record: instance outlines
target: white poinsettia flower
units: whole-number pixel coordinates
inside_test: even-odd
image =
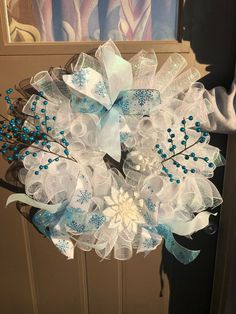
[[[138,224],[146,223],[144,219],[138,206],[143,206],[143,200],[139,199],[139,200],[132,198],[129,193],[123,190],[123,188],[118,189],[112,188],[111,191],[111,196],[105,197],[105,201],[109,206],[103,212],[106,218],[109,223],[108,228],[118,228],[119,233],[120,232],[127,228],[127,230],[136,233]]]

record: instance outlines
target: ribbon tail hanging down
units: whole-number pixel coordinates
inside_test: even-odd
[[[212,213],[205,211],[204,211],[196,215],[192,220],[185,222],[178,222],[168,223],[168,225],[173,233],[184,236],[190,235],[198,231],[203,229],[209,225],[209,219],[211,215],[217,216],[217,213]]]
[[[191,263],[192,261],[196,259],[200,252],[200,250],[191,250],[184,247],[177,242],[174,237],[172,233],[168,227],[164,225],[158,225],[156,228],[157,232],[164,238],[165,242],[165,246],[168,251],[175,256],[177,260],[186,265],[187,264]]]
[[[102,119],[100,123],[100,129],[101,127],[98,137],[98,144],[101,150],[105,152],[111,156],[112,158],[118,162],[120,162],[121,156],[120,132],[120,125],[119,121],[120,117],[120,114],[113,106],[110,111],[107,111],[107,112]]]
[[[62,205],[61,204],[57,204],[51,205],[36,201],[25,194],[23,193],[16,193],[9,196],[6,203],[6,207],[10,204],[18,201],[23,203],[27,205],[34,206],[32,207],[43,209],[49,212],[53,213],[57,212],[58,208]]]

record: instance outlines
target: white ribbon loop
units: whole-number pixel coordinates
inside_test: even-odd
[[[59,101],[60,103],[67,102],[70,100],[67,98],[61,93],[53,79],[47,71],[43,71],[38,73],[33,77],[31,79],[31,85],[39,92],[43,92],[43,96],[47,98],[49,100],[53,102],[57,102]]]
[[[190,235],[198,231],[203,229],[209,225],[209,219],[211,215],[212,215],[216,216],[217,214],[210,213],[210,212],[205,211],[200,213],[199,213],[195,218],[190,221],[184,222],[178,222],[166,223],[170,228],[172,232],[182,236],[185,236]]]
[[[109,89],[110,97],[113,104],[121,91],[128,90],[132,88],[133,82],[132,67],[130,63],[122,58],[121,56],[116,54],[116,49],[114,49],[114,43],[112,46],[105,44],[98,49],[96,56],[102,64],[105,69],[107,77]]]
[[[106,85],[101,74],[95,70],[91,68],[83,68],[75,73],[71,75],[62,75],[65,82],[75,94],[79,97],[87,96],[88,97],[99,103],[107,109],[111,109],[111,102]]]
[[[156,55],[153,49],[149,52],[145,51],[146,50],[142,50],[134,56],[128,61],[132,64],[133,78],[133,89],[143,89],[148,88],[146,89],[154,88],[154,84],[155,80],[154,80],[157,68],[158,63]]]

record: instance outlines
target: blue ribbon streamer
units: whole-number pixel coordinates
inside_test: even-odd
[[[85,212],[80,209],[69,208],[65,202],[58,210],[56,213],[51,213],[46,210],[39,210],[33,217],[32,221],[36,228],[46,237],[50,239],[54,232],[54,227],[59,223],[60,223],[62,235],[65,235],[66,231],[65,226],[67,226],[80,234],[94,231],[101,227],[105,221],[105,217],[98,213],[89,213]],[[199,255],[200,251],[198,250],[190,250],[182,246],[175,240],[173,235],[169,227],[161,224],[156,226],[148,226],[144,227],[150,232],[153,233],[158,234],[164,238],[165,242],[165,247],[171,254],[175,256],[177,260],[186,265],[192,262]]]
[[[167,225],[159,224],[159,225],[151,227],[146,227],[146,229],[150,231],[152,233],[156,233],[163,237],[165,241],[165,246],[168,251],[173,255],[175,256],[177,260],[186,265],[187,264],[191,263],[192,261],[196,259],[200,252],[200,250],[191,250],[184,247],[177,242],[174,237],[173,234],[170,229]]]
[[[54,231],[55,226],[59,223],[62,234],[63,235],[67,234],[66,230],[66,226],[78,233],[81,234],[94,231],[98,229],[105,222],[105,218],[102,214],[94,212],[86,212],[79,208],[72,208],[67,205],[69,204],[65,202],[61,206],[56,213],[51,213],[46,210],[40,210],[33,216],[32,221],[35,226],[45,237],[50,238]]]
[[[77,112],[86,113],[90,113],[105,114],[103,113],[108,112],[113,108],[119,111],[120,114],[127,115],[148,115],[151,111],[155,110],[157,105],[161,104],[160,94],[158,90],[150,89],[133,89],[131,90],[121,91],[111,108],[108,110],[99,103],[86,96],[79,100],[77,96],[72,94],[71,101],[71,105],[73,110]]]
[[[114,103],[109,110],[104,107],[99,103],[87,97],[85,97],[80,100],[73,94],[71,100],[71,105],[74,111],[82,113],[92,114],[97,114],[100,119],[99,126],[100,132],[98,138],[99,147],[103,151],[107,153],[114,159],[119,162],[121,157],[120,125],[119,121],[120,119],[120,115],[149,115],[151,111],[155,110],[157,105],[161,103],[159,90],[150,89],[138,89],[134,90],[121,91]]]

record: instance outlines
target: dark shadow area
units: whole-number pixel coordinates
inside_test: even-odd
[[[219,0],[186,0],[184,10],[184,40],[190,41],[191,48],[195,54],[198,63],[207,64],[206,70],[210,73],[200,80],[209,89],[218,86],[223,86],[228,89],[230,86],[234,76],[236,53],[236,0],[225,1]],[[163,270],[168,276],[170,287],[170,293],[169,314],[210,314],[210,309],[214,272],[216,248],[218,233],[216,232],[220,214],[218,217],[213,219],[212,224],[207,229],[194,234],[193,240],[176,236],[176,240],[181,244],[191,249],[200,249],[201,252],[198,258],[192,263],[188,265],[183,265],[180,263],[163,248]],[[211,144],[220,148],[225,157],[226,151],[227,135],[212,134],[211,140]],[[222,167],[216,170],[213,181],[221,193],[222,191],[224,170]]]
[[[236,303],[235,299],[236,291],[236,272],[234,271],[231,273],[229,281],[228,295],[226,299],[226,305],[225,314],[227,314],[236,313]],[[233,246],[233,252],[231,261],[230,266],[230,268],[234,270],[235,268],[236,262],[236,234],[234,231]]]

